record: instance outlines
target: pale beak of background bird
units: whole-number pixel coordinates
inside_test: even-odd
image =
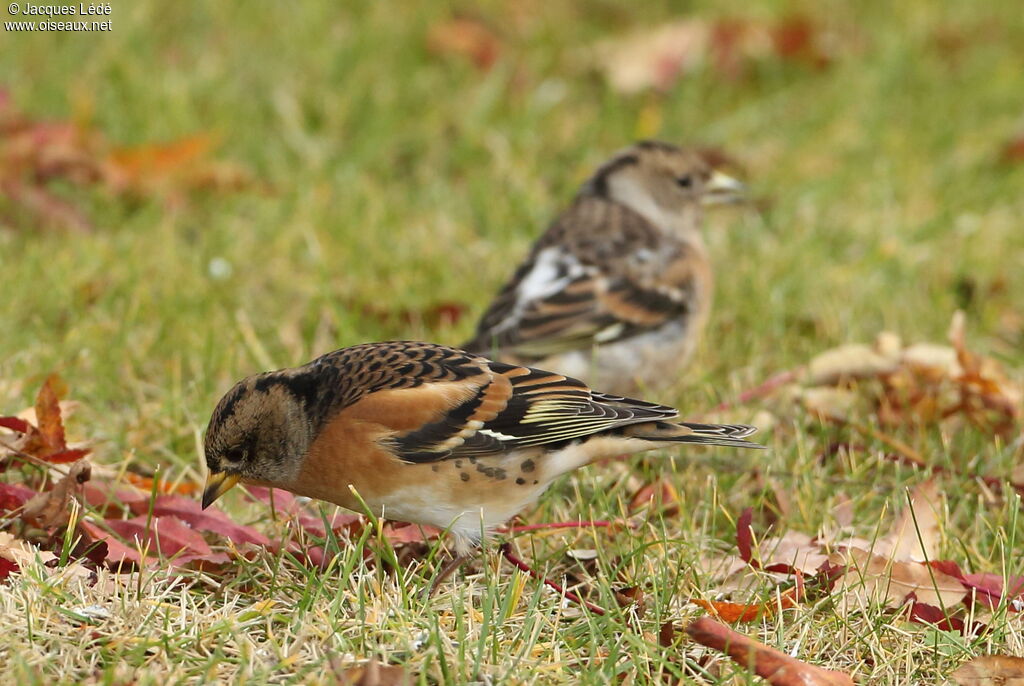
[[[703,197],[703,204],[712,205],[738,203],[745,198],[747,189],[746,185],[734,178],[720,171],[714,170],[705,188],[705,193]]]
[[[208,475],[202,498],[202,508],[205,509],[221,496],[237,484],[242,476],[235,474],[224,472],[212,472]]]

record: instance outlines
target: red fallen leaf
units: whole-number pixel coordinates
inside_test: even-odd
[[[726,626],[707,617],[703,617],[686,626],[686,632],[697,642],[725,653],[738,664],[762,677],[775,686],[855,686],[849,675],[808,664],[732,630]]]
[[[150,495],[133,489],[121,489],[111,492],[106,484],[90,482],[83,485],[82,495],[85,502],[93,508],[102,509],[112,506],[119,513],[124,511],[124,506],[130,506],[140,503],[149,503]]]
[[[675,640],[676,630],[675,624],[671,621],[667,621],[660,626],[658,640],[659,645],[666,648],[671,646]]]
[[[290,514],[296,513],[303,509],[297,502],[293,493],[280,489],[271,489],[259,486],[253,486],[247,485],[245,488],[249,496],[254,500],[268,505],[272,505],[279,512]]]
[[[108,547],[107,562],[116,567],[127,561],[138,565],[154,562],[157,556],[168,557],[178,555],[172,562],[182,565],[199,561],[221,564],[230,560],[224,553],[213,553],[201,535],[175,517],[156,517],[149,520],[145,515],[126,520],[106,520],[104,524],[112,530],[113,534],[90,522],[81,522],[85,530],[94,540],[105,542]],[[145,559],[140,558],[138,547],[150,552]]]
[[[18,485],[12,484],[0,483],[0,511],[10,511],[24,506],[26,502],[36,495],[36,492],[28,488]]]
[[[363,517],[355,514],[343,512],[336,512],[327,516],[327,523],[332,531],[337,534],[349,531],[355,531],[362,528],[366,521]],[[300,515],[296,518],[300,526],[308,533],[314,536],[323,538],[328,534],[324,524],[324,519],[318,515]]]
[[[76,462],[89,454],[92,451],[89,449],[67,449],[46,455],[43,459],[50,463],[57,464],[63,464]]]
[[[88,534],[79,529],[79,533],[83,534],[75,542],[68,554],[68,560],[87,562],[93,567],[104,565],[108,555],[108,545],[102,541],[93,541]],[[61,537],[55,537],[54,542],[54,547],[52,551],[58,558],[62,555],[63,541]]]
[[[270,546],[270,539],[252,528],[234,523],[223,511],[212,508],[203,510],[197,501],[172,495],[160,495],[155,498],[151,506],[148,498],[140,501],[136,500],[128,506],[135,515],[145,515],[151,512],[154,517],[173,517],[188,523],[193,530],[211,532],[228,538],[237,543],[250,543],[261,546]]]
[[[10,574],[20,572],[19,566],[14,562],[0,556],[0,580],[6,579]]]
[[[387,325],[400,324],[405,325],[420,324],[434,328],[444,325],[450,326],[458,323],[467,310],[467,306],[463,303],[452,301],[443,301],[421,309],[397,308],[382,307],[376,304],[356,304],[362,316]]]
[[[152,556],[147,556],[143,559],[135,547],[127,545],[116,536],[95,524],[86,520],[79,520],[79,526],[89,537],[93,541],[106,546],[106,553],[105,560],[111,568],[116,569],[124,567],[126,562],[130,566],[142,566],[153,561]]]
[[[978,599],[982,601],[991,608],[997,607],[1004,596],[1010,601],[1020,597],[1024,598],[1024,576],[1018,576],[1004,577],[1000,575],[991,573],[963,573],[955,561],[937,560],[927,563],[932,567],[943,573],[956,578],[967,588],[974,591]]]
[[[196,553],[180,555],[174,558],[173,563],[177,566],[184,566],[188,565],[195,569],[200,569],[206,571],[216,571],[232,561],[231,556],[224,552],[212,552],[207,554]]]
[[[444,301],[431,306],[424,314],[424,319],[427,324],[433,327],[442,325],[453,326],[459,322],[467,310],[467,307],[465,303],[450,301]]]
[[[738,78],[742,71],[742,42],[749,28],[747,22],[731,19],[722,19],[714,24],[711,29],[709,43],[709,50],[714,66],[723,76],[733,79]]]
[[[485,71],[491,68],[501,52],[501,42],[495,34],[481,22],[468,18],[455,18],[432,25],[428,32],[426,41],[428,51],[438,55],[456,55],[469,58],[477,68]]]
[[[1024,134],[1011,140],[1004,145],[1001,154],[1001,161],[1005,164],[1011,164],[1024,162]]]
[[[949,676],[959,686],[1021,686],[1024,682],[1024,658],[1015,656],[1001,655],[988,655],[971,659],[962,665]]]
[[[316,567],[323,570],[328,566],[328,562],[325,552],[322,547],[316,546],[303,546],[292,540],[285,549],[292,554],[302,563],[311,567]]]
[[[127,520],[106,520],[107,527],[133,545],[140,540],[144,545],[148,543],[150,550],[159,555],[168,557],[181,552],[209,555],[213,553],[203,536],[175,517],[155,517],[140,516]]]
[[[34,428],[28,422],[18,417],[10,416],[2,416],[0,419],[0,426],[24,434],[29,434]]]
[[[965,623],[962,619],[947,616],[939,607],[915,601],[910,608],[909,618],[917,623],[931,624],[944,631],[954,631],[963,634],[965,633]]]
[[[1017,576],[1006,578],[996,574],[988,573],[976,573],[974,574],[964,574],[962,581],[970,588],[986,594],[992,599],[992,606],[997,605],[1004,592],[1007,599],[1015,599],[1024,597],[1024,576]]]
[[[271,489],[255,486],[246,486],[247,490],[252,498],[259,502],[273,505],[278,512],[295,517],[297,522],[302,529],[315,536],[323,538],[326,534],[323,518],[309,510],[298,502],[295,495],[287,491],[279,489]],[[352,513],[336,512],[328,517],[328,523],[333,531],[339,533],[346,530],[351,530],[357,525],[363,525],[364,519],[360,516]]]
[[[737,522],[737,546],[740,558],[750,565],[752,557],[753,534],[751,526],[752,518],[752,508],[748,506],[741,514]]]
[[[824,67],[828,65],[830,59],[820,49],[815,41],[815,34],[818,28],[807,16],[797,14],[785,18],[771,29],[772,42],[776,53],[780,58],[794,60],[803,60],[817,67]]]
[[[403,523],[389,522],[384,525],[383,532],[384,536],[389,542],[394,547],[405,544],[420,543],[435,539],[440,535],[441,530],[431,526],[425,525],[422,526],[418,525]]]

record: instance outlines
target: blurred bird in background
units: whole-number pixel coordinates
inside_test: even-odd
[[[645,140],[617,153],[586,181],[571,205],[534,244],[533,249],[482,316],[473,337],[462,348],[507,363],[534,365],[584,380],[590,385],[623,395],[655,391],[672,384],[692,356],[708,317],[712,295],[712,267],[701,233],[704,205],[737,202],[745,189],[741,183],[713,168],[701,151]]]

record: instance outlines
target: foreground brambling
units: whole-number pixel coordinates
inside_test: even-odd
[[[455,535],[455,548],[463,555],[491,531],[537,500],[554,479],[603,457],[648,450],[676,442],[754,448],[763,446],[743,440],[755,430],[747,426],[667,422],[678,413],[670,407],[593,391],[578,380],[546,371],[496,362],[459,350],[427,343],[400,341],[358,345],[326,354],[303,366],[254,375],[239,382],[222,398],[213,413],[205,439],[205,457],[209,471],[202,502],[204,509],[238,482],[276,487],[359,511],[368,506],[372,515],[448,529]]]
[[[462,348],[511,363],[536,365],[585,380],[592,385],[622,394],[668,386],[691,357],[707,319],[712,295],[712,267],[701,235],[702,205],[738,200],[743,185],[711,167],[701,152],[646,140],[617,153],[584,184],[573,203],[535,243],[532,250],[479,321],[474,337]]]

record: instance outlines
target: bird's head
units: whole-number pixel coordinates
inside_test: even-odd
[[[698,150],[654,141],[641,141],[619,152],[596,172],[585,187],[586,191],[604,196],[627,206],[659,224],[678,224],[695,226],[703,205],[734,202],[741,198],[745,189],[742,183],[709,165],[707,156]]]
[[[204,509],[240,481],[273,486],[285,487],[295,479],[312,441],[313,428],[303,393],[308,392],[302,380],[285,372],[270,372],[245,379],[236,384],[219,402],[211,418],[204,441],[204,450],[208,473],[202,504]]]

